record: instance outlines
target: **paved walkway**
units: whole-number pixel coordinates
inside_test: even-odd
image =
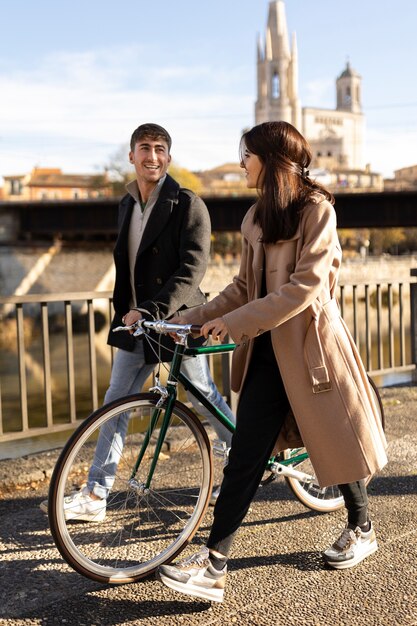
[[[320,553],[332,540],[344,523],[343,511],[321,516],[307,510],[292,496],[282,479],[260,491],[238,537],[230,566],[225,601],[220,606],[174,594],[154,579],[135,584],[116,587],[104,587],[81,577],[64,564],[51,539],[46,518],[39,509],[39,503],[47,495],[46,475],[54,463],[55,453],[0,463],[0,624],[26,625],[30,624],[103,625],[208,625],[273,626],[280,624],[314,626],[417,626],[417,403],[417,387],[394,387],[383,390],[383,399],[386,413],[390,463],[372,483],[370,489],[371,512],[378,533],[379,551],[351,570],[337,572],[323,567]],[[203,541],[210,523],[210,512],[196,541]]]

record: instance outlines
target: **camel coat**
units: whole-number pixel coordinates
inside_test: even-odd
[[[255,337],[270,329],[273,348],[292,410],[288,416],[277,443],[276,450],[303,445],[307,448],[319,482],[323,486],[352,482],[372,475],[386,464],[386,442],[365,370],[350,333],[341,317],[338,305],[334,297],[341,260],[341,250],[337,235],[335,211],[329,202],[319,196],[304,209],[298,230],[292,238],[272,244],[262,244],[260,227],[253,223],[253,206],[247,213],[242,224],[243,249],[239,274],[217,297],[207,304],[188,311],[182,317],[185,321],[199,324],[222,316],[230,336],[237,345],[233,355],[232,388],[240,392],[247,372]],[[267,296],[261,298],[262,271],[266,271]],[[256,436],[256,415],[254,415],[254,436]],[[260,393],[268,393],[268,389],[259,389]]]

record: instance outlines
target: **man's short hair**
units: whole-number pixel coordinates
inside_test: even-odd
[[[134,151],[135,145],[145,137],[148,137],[154,140],[162,139],[167,143],[168,147],[168,152],[170,152],[172,140],[168,132],[161,126],[157,124],[151,123],[146,123],[139,126],[133,133],[131,137],[130,146],[132,152]]]

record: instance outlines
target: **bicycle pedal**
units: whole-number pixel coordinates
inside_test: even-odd
[[[225,462],[227,461],[230,449],[226,444],[224,441],[219,440],[215,439],[214,441],[213,439],[212,445],[213,455],[217,457],[222,458]]]
[[[277,479],[277,475],[273,473],[271,473],[266,479],[262,480],[261,481],[259,486],[261,487],[269,484]]]

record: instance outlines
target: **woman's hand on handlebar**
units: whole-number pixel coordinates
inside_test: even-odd
[[[201,328],[201,335],[207,338],[210,333],[213,339],[217,339],[223,343],[228,333],[228,330],[223,318],[217,318],[205,323]]]
[[[206,323],[202,326],[199,334],[207,339],[210,333],[214,339],[218,339],[223,343],[228,333],[228,330],[224,321],[223,318],[217,318]],[[185,324],[185,319],[178,315],[172,317],[167,320],[169,323],[178,324]],[[177,337],[176,333],[169,333],[170,336],[175,340]]]

